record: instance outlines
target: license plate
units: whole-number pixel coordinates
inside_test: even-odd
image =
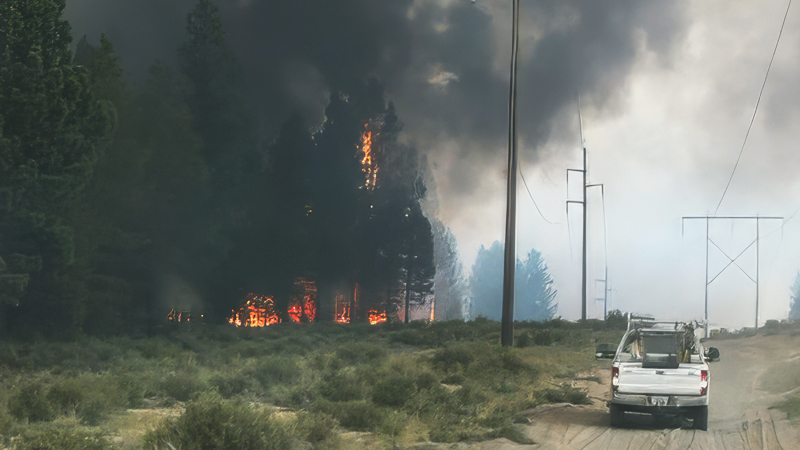
[[[668,402],[669,398],[668,396],[651,396],[650,395],[649,400],[650,405],[655,406],[666,406]]]

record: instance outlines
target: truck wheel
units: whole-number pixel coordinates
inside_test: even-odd
[[[617,404],[609,404],[610,418],[610,427],[622,427],[624,420],[624,410],[622,406]]]
[[[695,408],[694,415],[693,414],[694,421],[693,428],[705,431],[707,430],[708,416],[708,406],[701,406]]]

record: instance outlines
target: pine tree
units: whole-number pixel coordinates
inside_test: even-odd
[[[796,275],[794,283],[791,288],[791,297],[789,317],[790,320],[800,320],[800,272]]]
[[[0,5],[0,188],[3,200],[0,205],[0,254],[24,261],[42,261],[28,267],[30,280],[19,307],[12,311],[13,316],[27,317],[28,331],[73,332],[79,328],[83,307],[78,296],[80,282],[64,274],[75,262],[75,231],[69,224],[68,218],[90,182],[97,161],[107,145],[114,123],[113,110],[93,95],[87,69],[72,66],[70,26],[62,17],[65,1],[41,0],[7,0]]]
[[[557,292],[552,288],[553,280],[548,272],[548,268],[540,253],[533,248],[523,261],[518,260],[516,270],[515,317],[519,320],[545,321],[551,319],[555,314],[557,307],[555,300]]]
[[[450,228],[445,226],[441,221],[435,219],[431,221],[434,241],[436,271],[435,284],[435,315],[437,320],[448,320],[459,319],[463,317],[463,305],[466,295],[465,284],[462,265],[455,236]]]
[[[552,318],[557,308],[555,300],[556,291],[552,289],[553,282],[547,270],[547,266],[538,251],[531,250],[524,261],[517,258],[515,278],[515,320],[529,320],[544,321]],[[474,316],[481,316],[499,321],[502,309],[503,269],[503,245],[496,240],[488,250],[483,246],[479,249],[470,280],[470,292]]]

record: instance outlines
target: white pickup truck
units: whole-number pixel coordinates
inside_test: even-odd
[[[615,352],[611,369],[611,390],[609,404],[611,426],[623,426],[627,413],[679,416],[683,425],[702,430],[707,430],[710,380],[710,374],[707,362],[720,359],[718,349],[711,347],[706,349],[695,334],[696,325],[679,322],[657,322],[648,317],[628,316],[628,328]],[[595,355],[600,359],[611,355],[600,346]]]

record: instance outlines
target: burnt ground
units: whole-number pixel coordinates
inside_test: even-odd
[[[595,450],[644,449],[707,449],[742,450],[769,449],[800,450],[800,422],[787,420],[783,412],[769,408],[800,388],[800,336],[776,335],[716,341],[710,344],[719,348],[722,356],[720,361],[711,364],[711,400],[708,431],[683,430],[672,419],[655,419],[650,416],[630,416],[631,424],[624,429],[610,428],[608,411],[605,402],[608,397],[608,364],[596,369],[602,382],[576,381],[576,385],[588,388],[594,404],[585,406],[561,405],[549,405],[528,412],[527,416],[531,423],[524,426],[524,433],[536,444],[522,445],[502,439],[479,443],[442,446],[426,444],[411,447],[423,449],[497,450],[591,449]]]

